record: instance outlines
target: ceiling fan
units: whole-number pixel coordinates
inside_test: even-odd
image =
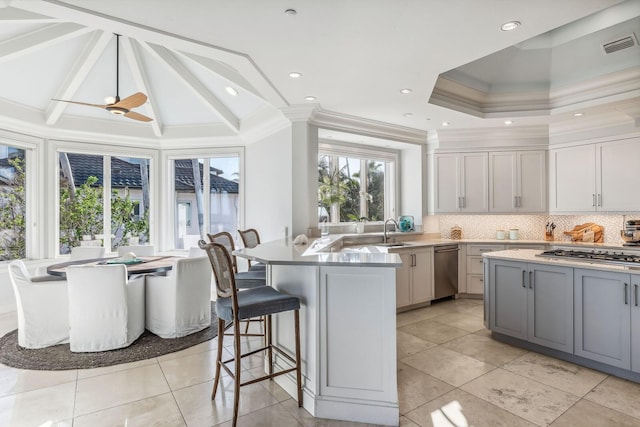
[[[152,121],[153,119],[139,113],[130,110],[140,106],[146,102],[148,98],[145,94],[138,92],[121,100],[119,96],[119,34],[116,34],[116,96],[111,98],[112,102],[105,99],[106,104],[96,104],[60,99],[51,99],[55,101],[65,102],[75,104],[102,108],[116,115],[122,115],[128,118],[144,122]]]

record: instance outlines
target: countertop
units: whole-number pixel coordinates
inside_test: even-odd
[[[585,260],[586,261],[567,259],[549,258],[536,256],[541,252],[539,250],[531,249],[512,249],[508,250],[483,253],[483,258],[525,262],[579,268],[614,271],[640,275],[640,269],[637,267],[629,267],[625,266]]]

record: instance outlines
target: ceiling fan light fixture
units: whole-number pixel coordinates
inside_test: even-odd
[[[112,96],[108,96],[104,98],[105,105],[106,104],[112,104],[116,103],[116,97]]]
[[[299,72],[291,72],[290,74],[289,72],[289,77],[292,78],[296,79],[297,78],[301,77],[303,75]]]

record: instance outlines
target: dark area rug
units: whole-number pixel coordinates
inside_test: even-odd
[[[152,358],[188,348],[195,345],[209,340],[217,336],[217,319],[214,309],[214,303],[212,303],[211,326],[203,330],[181,338],[171,339],[163,339],[146,330],[133,344],[126,348],[101,352],[83,353],[71,353],[69,344],[62,344],[40,349],[26,349],[18,345],[17,329],[0,338],[0,363],[15,368],[35,370],[63,370],[96,368],[137,361]]]

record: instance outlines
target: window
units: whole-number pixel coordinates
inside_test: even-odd
[[[177,159],[173,160],[175,202],[175,222],[174,226],[176,247],[180,249],[186,249],[207,233],[217,233],[225,230],[235,236],[239,227],[240,165],[240,156],[234,153],[216,156],[199,158]]]
[[[387,217],[393,216],[395,211],[394,173],[398,155],[392,152],[374,150],[339,144],[321,144],[319,146],[318,169],[318,222],[337,223],[355,221],[364,218],[370,221],[383,221]]]
[[[26,192],[25,188],[26,170],[25,150],[0,144],[0,260],[8,260],[26,258]]]
[[[114,252],[120,246],[131,244],[149,243],[149,160],[140,158],[94,155],[64,152],[58,154],[60,166],[59,189],[59,254],[68,254],[74,246],[101,246],[110,247]]]

